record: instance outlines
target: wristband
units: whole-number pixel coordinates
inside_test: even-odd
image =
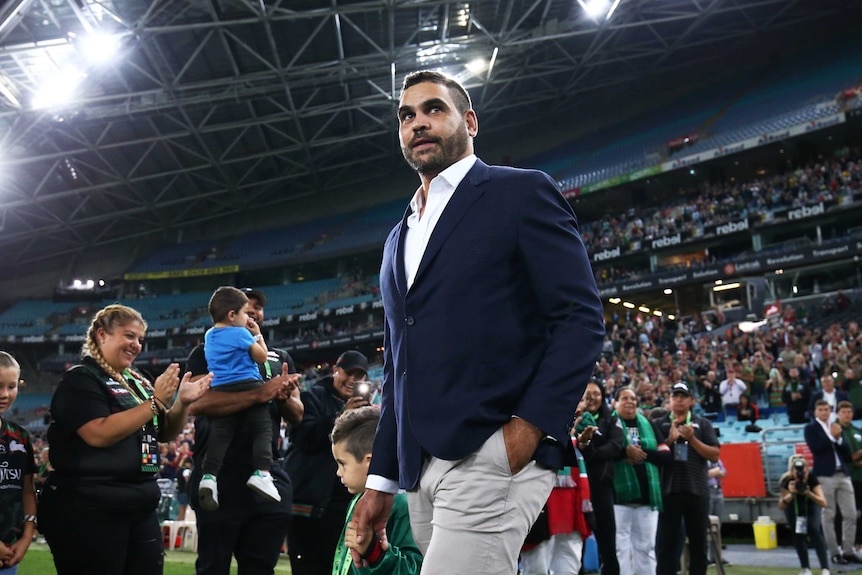
[[[30,522],[34,524],[34,526],[37,526],[37,518],[35,515],[29,514],[23,516],[23,520],[26,524],[26,522]]]
[[[255,342],[264,340],[263,339],[263,335],[259,333],[253,337],[253,339]]]
[[[383,549],[382,544],[376,534],[377,533],[372,533],[372,540],[369,546],[362,555],[362,558],[367,562],[370,567],[376,567],[382,560],[385,553]]]

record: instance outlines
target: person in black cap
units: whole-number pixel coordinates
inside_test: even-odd
[[[336,362],[331,374],[322,376],[311,388],[301,394],[304,411],[302,422],[290,430],[290,442],[283,466],[294,483],[294,500],[292,517],[288,531],[288,549],[293,575],[331,575],[336,545],[341,535],[351,495],[336,476],[337,465],[332,456],[329,436],[336,418],[343,412],[369,405],[367,399],[354,393],[355,387],[367,378],[368,360],[361,352],[351,350],[343,353]]]
[[[659,427],[673,453],[673,463],[662,475],[663,510],[659,517],[657,543],[657,575],[675,575],[677,571],[679,531],[684,518],[686,534],[689,540],[690,574],[695,575],[705,575],[707,568],[707,555],[706,551],[709,501],[708,474],[708,462],[716,462],[719,457],[719,445],[713,428],[709,420],[691,413],[694,402],[689,385],[678,381],[671,387],[670,414],[658,421]]]
[[[230,415],[257,404],[267,405],[272,423],[272,453],[275,458],[282,418],[290,424],[299,424],[304,413],[298,385],[301,378],[288,352],[268,347],[266,362],[257,365],[264,385],[255,389],[233,393],[208,392],[194,405],[195,427],[194,468],[188,482],[188,489],[191,505],[195,510],[198,533],[198,556],[194,569],[198,575],[228,575],[232,556],[236,558],[240,573],[247,575],[271,575],[277,563],[285,538],[291,510],[292,490],[290,479],[276,463],[269,468],[282,501],[277,502],[264,498],[244,486],[254,467],[252,446],[254,438],[248,429],[239,428],[228,446],[219,478],[220,497],[218,510],[206,511],[198,505],[199,484],[203,474],[202,464],[210,444],[212,418]],[[247,315],[258,325],[262,325],[267,298],[259,289],[242,288],[248,300]],[[204,345],[193,348],[185,366],[195,379],[209,372]]]

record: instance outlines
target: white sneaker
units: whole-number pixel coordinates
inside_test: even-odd
[[[199,485],[199,503],[202,509],[209,511],[214,511],[219,508],[218,495],[218,489],[216,477],[210,474],[204,474]]]
[[[822,569],[821,574],[822,575],[830,575],[830,570],[828,569]]]
[[[248,478],[246,485],[260,494],[280,503],[281,497],[274,483],[272,476],[268,471],[257,470]]]
[[[801,575],[812,575],[810,569],[804,569],[798,574]]]

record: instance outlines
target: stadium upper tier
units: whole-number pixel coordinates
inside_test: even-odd
[[[631,209],[593,221],[581,220],[580,226],[583,238],[593,260],[599,264],[630,253],[645,252],[655,247],[652,242],[680,233],[679,243],[728,233],[718,226],[731,224],[744,229],[788,220],[790,210],[823,204],[823,213],[849,208],[861,200],[862,160],[853,156],[798,167],[784,174],[745,182],[695,185],[669,203],[635,210]],[[198,242],[185,245],[186,255],[179,258],[180,245],[158,251],[131,270],[129,279],[158,278],[160,273],[179,272],[232,265],[245,268],[294,262],[307,258],[326,258],[342,253],[379,249],[391,227],[404,215],[405,201],[398,200],[359,212],[286,229],[250,233],[218,244]],[[296,307],[299,301],[290,298],[278,301],[277,314]],[[296,248],[285,252],[288,243]],[[288,237],[289,241],[278,240],[280,236]],[[263,250],[258,246],[272,246]]]
[[[850,38],[831,45],[801,52],[760,69],[743,71],[716,84],[706,86],[660,109],[591,136],[566,147],[565,153],[551,153],[548,158],[536,158],[533,164],[553,175],[564,190],[583,189],[591,191],[590,186],[641,171],[661,171],[662,163],[677,156],[689,157],[703,151],[721,149],[755,138],[830,118],[839,112],[838,97],[844,90],[858,86],[862,71],[859,49]],[[861,106],[862,100],[858,99],[849,106]],[[675,140],[680,144],[670,149],[669,143]]]

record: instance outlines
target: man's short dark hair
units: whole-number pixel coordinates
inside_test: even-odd
[[[854,410],[854,406],[852,402],[845,400],[839,401],[836,407],[836,412],[846,408],[849,409]]]
[[[375,406],[367,406],[346,411],[335,420],[334,426],[330,434],[330,440],[333,445],[343,442],[345,449],[359,461],[372,452],[379,416],[379,409]]]
[[[823,405],[828,406],[829,406],[829,404],[826,400],[822,399],[815,401],[815,409]]]
[[[447,87],[459,113],[463,114],[472,108],[472,102],[468,92],[459,82],[449,76],[435,71],[424,70],[411,73],[406,76],[403,82],[402,93],[412,86],[422,83],[428,82],[441,85]]]
[[[213,294],[209,302],[208,309],[211,318],[214,323],[222,322],[226,319],[230,311],[238,312],[249,301],[247,296],[240,290],[231,286],[220,286]]]

